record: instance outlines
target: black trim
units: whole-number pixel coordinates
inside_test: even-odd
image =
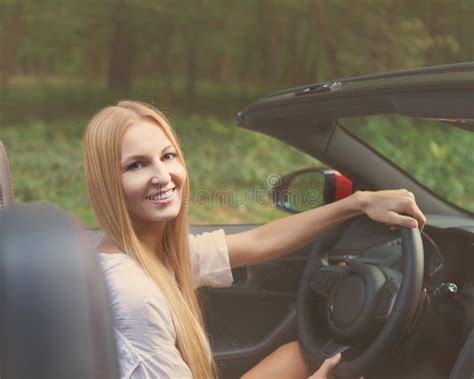
[[[239,359],[249,357],[254,357],[268,351],[273,348],[276,342],[282,339],[290,332],[294,330],[296,318],[296,312],[293,306],[290,311],[272,331],[264,338],[258,342],[248,347],[232,349],[221,351],[217,351],[213,354],[215,359],[218,361],[223,361]]]

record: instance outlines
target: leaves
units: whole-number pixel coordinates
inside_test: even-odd
[[[357,119],[343,120],[342,124],[360,138],[403,169],[420,183],[447,200],[472,212],[474,211],[474,177],[473,173],[474,165],[474,136],[470,132],[431,120],[413,119],[394,115],[392,116],[379,116]]]
[[[203,205],[195,200],[191,208],[191,219],[195,222],[224,222],[227,216],[227,221],[263,222],[275,217],[281,213],[272,207],[266,177],[273,173],[282,175],[295,169],[316,165],[317,161],[280,142],[265,136],[238,129],[215,118],[195,115],[190,117],[184,116],[174,117],[171,122],[176,130],[184,153],[190,176],[192,195],[204,190],[215,202]],[[89,226],[93,225],[93,217],[86,195],[83,174],[81,139],[87,120],[75,118],[47,124],[38,120],[25,125],[0,129],[0,137],[4,142],[9,154],[17,201],[21,202],[42,201],[51,202],[68,209]],[[232,197],[226,205],[215,193],[219,191],[227,191]],[[264,203],[258,203],[258,193],[263,197]]]
[[[165,76],[186,77],[189,59],[196,59],[196,74],[199,79],[222,81],[242,81],[269,85],[276,84],[280,88],[340,77],[411,67],[472,60],[474,53],[470,36],[474,34],[474,4],[471,0],[457,1],[457,7],[446,1],[414,2],[407,0],[360,0],[356,5],[347,0],[325,2],[316,0],[243,0],[159,1],[126,1],[136,45],[133,54],[134,79],[163,80]],[[99,2],[88,0],[66,2],[23,0],[22,37],[14,74],[84,77],[92,72],[102,78],[106,78],[108,53],[113,36],[113,26],[121,0],[106,0]],[[4,42],[12,39],[5,28],[13,18],[14,1],[0,0],[0,31],[4,30],[0,37]],[[195,58],[189,55],[191,44],[198,53]]]

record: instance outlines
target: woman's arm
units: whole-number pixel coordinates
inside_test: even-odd
[[[365,213],[373,220],[390,225],[422,228],[426,222],[426,218],[416,204],[413,194],[406,190],[388,190],[373,192],[358,192],[342,200],[315,209],[279,219],[251,230],[226,236],[231,267],[237,267],[266,261],[278,258],[308,244],[319,234],[354,216]]]

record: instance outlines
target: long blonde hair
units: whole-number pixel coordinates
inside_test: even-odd
[[[151,119],[160,127],[176,149],[177,157],[186,169],[184,159],[173,131],[164,115],[151,105],[134,101],[121,101],[117,105],[104,108],[95,115],[90,122],[85,133],[83,144],[85,177],[90,200],[99,225],[110,239],[123,251],[135,258],[163,293],[169,305],[177,336],[177,346],[185,362],[191,370],[194,378],[210,378],[216,375],[215,368],[204,326],[202,315],[192,281],[192,271],[188,249],[187,222],[187,201],[183,201],[177,217],[166,223],[161,247],[175,274],[175,279],[153,250],[140,240],[134,229],[132,220],[127,210],[121,182],[120,157],[121,145],[124,133],[132,123],[144,118]],[[189,193],[189,180],[187,174],[183,187],[183,200]]]

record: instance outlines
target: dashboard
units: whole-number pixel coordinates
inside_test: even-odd
[[[454,217],[428,216],[428,224],[421,233],[424,251],[424,286],[431,291],[444,282],[454,282],[460,289],[474,286],[474,220],[469,219],[467,223],[465,218],[458,219]],[[398,231],[390,230],[387,226],[375,223],[367,219],[367,222],[350,223],[340,235],[344,235],[328,252],[328,259],[333,262],[346,262],[357,261],[362,263],[384,265],[402,271],[402,264],[401,239]],[[430,223],[431,219],[435,222]]]

